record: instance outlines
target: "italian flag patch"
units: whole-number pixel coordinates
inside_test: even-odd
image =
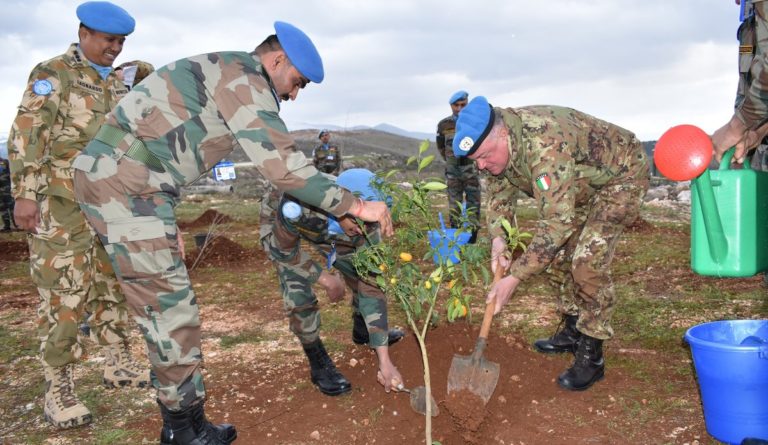
[[[536,186],[542,191],[547,191],[550,189],[551,183],[551,179],[547,173],[546,173],[539,175],[536,179]]]

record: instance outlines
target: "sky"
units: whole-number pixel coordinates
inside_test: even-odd
[[[447,99],[458,89],[487,97],[492,105],[504,107],[549,104],[573,107],[633,131],[643,140],[655,140],[672,125],[696,124],[710,134],[730,118],[738,79],[736,33],[739,9],[733,0],[481,0],[466,2],[438,0],[278,0],[114,0],[135,17],[137,24],[116,64],[140,58],[158,67],[184,57],[221,50],[250,51],[272,32],[275,20],[287,21],[304,30],[313,40],[325,62],[325,81],[302,89],[296,101],[283,103],[281,115],[291,130],[329,125],[345,128],[386,123],[412,132],[434,133],[438,121],[451,113]],[[61,54],[77,39],[78,20],[74,11],[81,1],[57,0],[0,0],[0,135],[8,134],[31,69],[38,63]]]

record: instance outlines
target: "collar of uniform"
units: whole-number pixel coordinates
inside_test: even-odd
[[[513,160],[517,158],[522,145],[522,120],[519,115],[514,112],[514,109],[508,109],[494,108],[494,113],[499,113],[508,130],[507,143],[509,154],[509,159],[505,169],[507,169],[513,164]]]
[[[273,82],[268,74],[264,68],[264,65],[261,63],[260,58],[255,52],[251,52],[250,54],[256,62],[258,66],[258,70],[260,74],[264,77],[267,82],[269,86],[278,108],[278,113],[280,110],[280,101],[275,88]]]
[[[77,43],[72,43],[69,48],[65,54],[71,65],[74,66],[90,67],[90,64],[88,60]]]

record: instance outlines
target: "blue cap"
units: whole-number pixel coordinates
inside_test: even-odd
[[[493,108],[484,96],[475,96],[461,111],[458,116],[456,123],[456,132],[453,141],[453,151],[456,157],[462,157],[472,155],[482,143],[492,128],[494,120],[494,115]]]
[[[377,180],[374,174],[369,170],[361,168],[346,169],[337,177],[336,184],[341,186],[347,189],[364,200],[369,201],[384,201],[391,205],[391,197],[383,197],[379,190],[373,187],[371,184]],[[329,216],[328,223],[328,229],[331,234],[341,234],[343,231],[335,218]]]
[[[469,97],[467,92],[463,90],[459,90],[452,95],[449,100],[449,104],[452,105],[456,102],[460,100],[465,100]]]
[[[323,135],[331,133],[330,132],[330,131],[326,129],[322,129],[318,134],[318,138],[321,138]]]
[[[277,37],[288,58],[301,74],[311,81],[317,83],[321,83],[324,77],[324,72],[322,60],[316,48],[310,39],[304,32],[292,25],[286,22],[276,21],[274,25]]]
[[[135,30],[135,20],[127,11],[116,5],[106,1],[90,1],[81,4],[76,11],[77,16],[81,23],[91,29],[109,34],[120,35],[129,35]]]

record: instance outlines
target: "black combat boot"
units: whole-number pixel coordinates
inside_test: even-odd
[[[362,345],[367,345],[370,339],[367,326],[363,317],[360,313],[355,313],[353,316],[353,322],[352,339],[355,344]],[[390,329],[388,332],[388,345],[390,346],[403,338],[405,334],[401,329]]]
[[[569,352],[573,353],[576,351],[577,343],[582,334],[576,328],[576,324],[578,319],[578,315],[565,315],[562,320],[556,332],[548,339],[540,339],[534,342],[534,347],[538,352],[551,354],[552,353],[562,353]]]
[[[230,424],[224,424],[216,425],[212,424],[206,419],[202,401],[180,411],[170,411],[158,400],[163,420],[163,426],[161,430],[160,445],[227,445],[233,442],[237,437],[237,432],[234,426]]]
[[[318,339],[315,343],[303,346],[304,351],[309,359],[311,371],[311,380],[318,388],[324,394],[332,396],[340,395],[351,390],[351,384],[337,369],[335,365],[325,349],[322,341]]]
[[[585,390],[604,377],[604,371],[605,367],[602,349],[603,341],[589,336],[585,334],[582,334],[578,344],[573,365],[558,377],[558,383],[562,388],[574,391],[580,391]]]

